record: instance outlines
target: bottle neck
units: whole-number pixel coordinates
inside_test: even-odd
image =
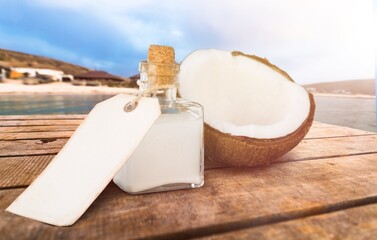
[[[145,96],[153,97],[157,97],[163,101],[176,101],[177,91],[176,82],[177,74],[179,71],[179,64],[164,64],[152,63],[145,61],[139,63],[140,78],[138,82],[139,88],[139,92]]]
[[[177,97],[177,87],[174,85],[168,88],[164,88],[158,89],[154,91],[148,91],[151,89],[150,85],[147,84],[149,83],[144,83],[139,80],[138,82],[139,86],[139,93],[143,95],[143,96],[152,97],[157,97],[162,100],[169,101],[175,101]]]

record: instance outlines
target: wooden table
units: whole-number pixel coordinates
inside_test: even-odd
[[[351,239],[377,239],[377,134],[358,130],[315,122],[307,137],[293,150],[275,163],[268,166],[252,168],[227,168],[206,160],[205,186],[199,189],[140,195],[128,195],[111,183],[78,221],[71,227],[55,227],[9,213],[4,210],[36,177],[46,166],[65,143],[85,116],[81,115],[35,115],[33,116],[0,116],[0,239],[118,239],[137,238],[182,239],[194,237],[216,239],[316,239],[320,238]]]

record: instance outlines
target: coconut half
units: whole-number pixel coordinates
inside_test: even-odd
[[[182,61],[178,79],[180,83],[180,93],[182,97],[200,103],[205,109],[205,155],[212,160],[233,166],[252,166],[268,163],[288,152],[299,143],[309,130],[313,120],[315,106],[313,96],[307,93],[305,89],[294,82],[288,74],[266,60],[253,55],[246,55],[240,52],[231,52],[220,50],[211,49],[194,51]]]

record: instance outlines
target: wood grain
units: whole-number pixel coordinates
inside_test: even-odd
[[[63,138],[70,138],[74,131],[53,131],[49,132],[36,132],[16,133],[0,133],[0,139],[3,140],[21,140],[32,139],[36,139]]]
[[[0,130],[1,132],[1,127],[18,126],[37,126],[56,125],[77,125],[79,124],[84,120],[80,119],[68,119],[64,120],[58,119],[50,119],[44,120],[35,119],[31,120],[14,120],[0,121]]]
[[[0,130],[0,134],[3,133],[20,133],[39,132],[46,132],[65,131],[75,131],[79,125],[78,124],[74,124],[72,125],[57,125],[37,126],[21,126],[1,127]]]
[[[318,122],[317,122],[312,125],[312,127],[308,133],[305,137],[305,139],[325,138],[344,137],[358,136],[369,135],[377,135],[377,133],[354,129],[346,127],[342,127],[334,125],[326,124],[325,126],[322,124],[318,124]]]
[[[46,165],[52,158],[48,157],[41,163],[37,164],[42,158],[38,156],[29,156],[32,155],[47,155],[57,154],[67,141],[67,139],[43,139],[41,140],[28,140],[6,141],[0,141],[0,157],[0,167],[2,171],[10,174],[1,174],[0,188],[22,185],[27,185],[43,170]],[[319,159],[327,157],[335,157],[366,154],[377,152],[377,135],[372,136],[361,136],[350,138],[335,138],[304,140],[294,149],[289,153],[276,161],[278,162],[301,161]],[[222,168],[227,167],[205,158],[205,169],[209,169]],[[33,164],[32,176],[25,177],[23,174],[31,165],[24,165],[25,158]],[[6,164],[8,160],[12,163]],[[13,183],[16,178],[18,180]]]
[[[344,156],[349,155],[354,155],[370,153],[377,153],[377,135],[365,135],[363,136],[344,137],[340,137],[317,139],[306,139],[302,140],[298,146],[288,153],[275,161],[276,162],[280,162],[309,160],[321,158],[336,157]]]
[[[13,187],[26,186],[30,184],[42,171],[54,157],[54,155],[43,155],[41,156],[30,156],[14,157],[10,157],[0,158],[0,188],[9,188]]]
[[[49,138],[70,137],[79,125],[75,124],[73,125],[63,125],[29,126],[18,126],[4,127],[0,128],[0,140],[32,139],[35,139],[35,135],[41,136],[44,138]],[[369,132],[353,129],[341,127],[334,127],[330,125],[328,128],[323,127],[311,129],[305,139],[314,139],[327,138],[344,137],[361,136],[370,135],[377,135],[376,133]],[[54,132],[65,132],[63,133],[52,133]]]
[[[40,119],[38,120],[47,119],[51,120],[54,119],[83,119],[88,115],[84,114],[53,114],[45,115],[39,114],[37,115],[0,115],[0,121],[5,120],[31,120]]]
[[[21,186],[26,186],[30,185],[35,178],[39,175],[50,162],[54,157],[56,155],[37,155],[35,156],[30,156],[8,157],[0,157],[0,189],[11,188],[15,188]],[[220,167],[217,163],[205,158],[205,169],[219,168]]]
[[[290,161],[312,159],[359,154],[377,152],[377,135],[362,135],[363,136],[325,138],[323,139],[305,139],[295,148],[290,152],[277,161]],[[51,138],[54,134],[59,135],[60,133],[41,133],[35,136],[36,139],[32,140],[0,141],[0,156],[16,156],[42,154],[56,154],[68,139],[59,139]],[[51,140],[51,142],[47,142],[51,148],[43,144],[43,139],[47,139],[46,138]],[[37,138],[41,139],[42,143],[38,140],[36,140]]]
[[[26,139],[47,138],[66,138],[71,136],[78,126],[78,123],[73,125],[53,125],[31,126],[18,126],[4,127],[0,128],[0,140],[9,140]],[[376,133],[359,130],[343,127],[335,127],[331,125],[327,127],[312,128],[309,132],[305,139],[315,139],[328,138],[345,137],[360,136],[373,135],[377,135]]]
[[[205,186],[201,189],[142,195],[128,195],[111,183],[77,223],[73,227],[61,228],[50,226],[3,211],[42,171],[61,148],[86,115],[25,115],[23,116],[0,116],[0,210],[0,239],[91,239],[119,239],[138,238],[177,239],[207,236],[217,239],[290,239],[294,238],[307,239],[329,238],[350,239],[360,238],[371,239],[376,235],[377,204],[377,134],[354,129],[315,122],[305,139],[293,150],[275,163],[268,166],[253,168],[227,168],[209,160],[205,159]]]
[[[16,184],[26,185],[31,184],[29,180],[35,178],[44,168],[46,164],[36,164],[41,158],[37,156],[28,156],[31,155],[57,154],[67,141],[67,139],[49,139],[45,140],[28,140],[6,141],[0,141],[0,156],[6,157],[17,156],[21,157],[17,162],[17,158],[8,158],[0,159],[3,164],[0,164],[2,170],[14,174],[3,175],[3,181],[8,185],[4,185],[0,181],[0,188],[12,186],[12,180],[7,178],[19,179]],[[304,161],[307,160],[319,159],[329,157],[336,157],[367,154],[377,152],[377,135],[372,135],[370,136],[359,136],[351,138],[332,138],[320,139],[304,140],[294,149],[289,153],[276,161],[277,162]],[[33,172],[34,176],[31,176],[21,181],[23,172],[30,166],[22,166],[25,159],[31,162],[35,163]],[[225,168],[226,166],[217,163],[206,159],[205,164],[205,169]],[[13,163],[9,165],[5,164],[8,159]],[[17,163],[21,166],[13,165]]]
[[[216,240],[221,239],[240,240],[245,239],[249,240],[270,239],[278,240],[295,239],[351,239],[376,239],[377,235],[377,204],[372,204],[348,209],[341,211],[293,220],[285,222],[258,227],[222,234],[201,238],[202,239],[208,239]]]
[[[73,227],[59,228],[44,224],[3,211],[0,214],[0,236],[7,236],[7,239],[23,239],[27,238],[48,239],[120,239],[150,237],[179,239],[204,236],[229,231],[238,230],[242,227],[258,226],[276,222],[318,214],[322,214],[334,209],[342,209],[377,202],[377,154],[367,154],[367,155],[338,158],[324,159],[313,161],[292,162],[257,168],[235,168],[206,170],[205,175],[206,182],[204,187],[194,190],[187,190],[153,194],[139,195],[128,195],[111,183]],[[0,190],[0,208],[4,209],[21,193],[23,189]],[[27,232],[23,226],[27,226]]]
[[[16,132],[20,133],[27,132],[62,131],[74,131],[86,116],[87,115],[16,115],[14,116],[0,116],[0,133],[7,133]],[[369,135],[375,135],[376,133],[344,127],[316,122],[315,121],[305,139],[336,137],[346,136]],[[18,136],[14,139],[20,139]],[[1,135],[0,139],[2,139]]]
[[[0,157],[13,156],[38,155],[49,154],[54,154],[58,153],[63,146],[64,146],[68,139],[45,139],[41,138],[40,140],[28,140],[6,141],[0,141]]]

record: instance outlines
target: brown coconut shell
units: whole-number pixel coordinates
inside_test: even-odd
[[[310,110],[307,118],[297,130],[287,136],[271,139],[261,139],[238,136],[233,136],[229,134],[220,132],[207,124],[205,124],[204,131],[204,135],[205,155],[210,159],[223,165],[232,166],[252,166],[269,164],[278,158],[282,156],[298,145],[301,140],[305,137],[311,126],[313,121],[315,109],[315,102],[312,94],[309,94],[310,104]]]

